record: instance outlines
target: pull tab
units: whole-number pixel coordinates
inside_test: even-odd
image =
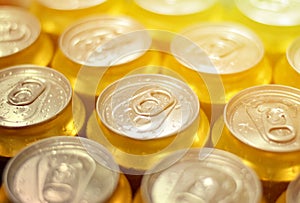
[[[46,88],[44,83],[43,83],[39,80],[32,78],[28,78],[19,82],[13,90],[9,93],[8,98],[8,102],[13,105],[18,106],[22,106],[27,105],[32,103],[44,92],[45,88]]]
[[[14,22],[1,22],[0,25],[0,42],[14,42],[20,40],[25,36],[26,32],[26,28]]]

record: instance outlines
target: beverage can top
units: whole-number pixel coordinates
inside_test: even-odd
[[[216,3],[216,0],[184,0],[186,1],[178,0],[135,0],[136,4],[140,6],[142,8],[151,12],[163,15],[168,15],[172,16],[181,15],[186,15],[193,14],[195,13],[204,11],[212,6]]]
[[[114,192],[119,180],[119,168],[108,151],[101,145],[91,140],[82,137],[60,136],[56,136],[38,141],[25,148],[9,161],[4,172],[4,187],[9,199],[15,202],[105,202]]]
[[[143,198],[153,203],[162,202],[246,202],[260,202],[261,199],[262,189],[259,179],[255,172],[244,164],[236,155],[225,151],[209,148],[204,148],[200,149],[191,149],[185,152],[179,151],[170,155],[157,164],[154,168],[150,169],[150,171],[142,180],[141,190]],[[151,170],[157,171],[151,174]]]
[[[27,48],[35,42],[39,36],[41,31],[41,26],[39,20],[33,15],[26,10],[27,9],[11,6],[0,6],[0,59],[3,57],[9,56],[13,54],[17,53]]]
[[[72,89],[70,83],[64,75],[53,69],[47,67],[32,65],[20,65],[5,68],[0,71],[0,126],[5,127],[26,127],[42,123],[54,118],[65,109],[68,104],[70,103],[72,95]]]
[[[286,56],[289,63],[295,71],[299,73],[300,75],[300,38],[297,38],[291,43],[286,52]]]
[[[245,71],[257,65],[261,61],[264,56],[264,47],[260,38],[251,30],[244,26],[236,23],[222,22],[224,23],[200,23],[189,27],[184,30],[176,37],[174,39],[171,44],[171,52],[179,62],[188,67],[204,73],[219,74],[232,74]],[[201,58],[202,55],[208,56],[212,64],[207,64],[204,59]]]
[[[300,117],[299,111],[300,109],[300,90],[287,86],[271,84],[251,87],[241,91],[237,94],[226,104],[224,112],[224,120],[226,125],[232,134],[238,139],[251,147],[266,151],[277,152],[288,152],[298,150],[300,149],[300,138],[299,134],[300,128],[298,124]]]
[[[290,182],[287,188],[286,193],[286,203],[299,203],[300,195],[300,176],[297,177],[297,178]]]
[[[108,0],[62,0],[64,1],[58,0],[38,0],[41,4],[49,8],[57,10],[66,10],[64,11],[72,10],[83,9],[98,5],[99,5],[107,1]]]
[[[199,117],[200,104],[197,96],[187,84],[180,80],[172,77],[159,74],[138,74],[125,77],[113,83],[102,92],[98,98],[96,106],[97,114],[106,127],[119,134],[135,139],[144,140],[157,139],[177,134],[189,127]]]
[[[272,1],[250,0],[235,0],[235,4],[240,11],[249,18],[255,21],[266,25],[281,26],[291,26],[300,25],[300,15],[299,11],[300,7],[300,3],[299,0],[291,0],[287,1],[283,0],[277,1]]]
[[[145,53],[151,47],[152,40],[149,34],[142,25],[133,19],[123,16],[108,16],[104,16],[90,17],[82,19],[71,25],[64,31],[59,41],[61,50],[70,60],[82,65],[104,67],[114,66],[130,62],[136,59]]]

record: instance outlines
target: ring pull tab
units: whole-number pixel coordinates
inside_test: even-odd
[[[8,102],[13,105],[17,106],[21,106],[28,105],[32,103],[45,91],[46,87],[44,83],[37,79],[32,78],[28,78],[19,82],[13,90],[9,93],[8,98]]]

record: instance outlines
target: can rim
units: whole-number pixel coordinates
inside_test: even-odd
[[[90,5],[82,6],[84,7],[72,8],[64,8],[60,6],[62,5],[57,4],[53,4],[49,3],[52,1],[46,0],[38,0],[39,3],[46,7],[50,9],[53,9],[59,11],[72,11],[77,10],[86,9],[101,5],[102,4],[108,1],[109,0],[93,0],[94,2],[95,3],[90,3]],[[59,2],[61,2],[60,0]]]
[[[300,37],[296,38],[288,47],[286,53],[286,57],[288,61],[288,62],[293,69],[299,74],[300,74],[300,67],[297,67],[295,63],[295,57],[294,59],[295,52],[299,51],[300,53]]]

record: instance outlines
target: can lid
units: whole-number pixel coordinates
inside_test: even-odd
[[[182,155],[182,151],[175,152],[161,161],[143,177],[141,188],[142,196],[147,200],[154,203],[161,202],[246,202],[260,202],[262,193],[261,184],[255,172],[244,164],[236,155],[225,151],[209,148],[203,148],[201,149],[191,149]],[[150,173],[153,169],[156,173]]]
[[[178,61],[187,67],[189,67],[203,73],[222,74],[232,74],[248,70],[258,64],[262,59],[264,55],[264,47],[262,42],[258,36],[250,30],[242,25],[234,23],[202,23],[188,27],[183,31],[181,32],[179,37],[175,37],[171,44],[171,51]],[[209,66],[203,63],[199,55],[201,55],[201,50],[204,51],[211,61],[214,66]],[[183,60],[184,59],[189,59],[189,61]]]
[[[64,110],[71,100],[72,94],[72,89],[70,83],[65,76],[51,68],[32,65],[21,65],[19,66],[13,66],[0,70],[0,126],[5,127],[24,127],[42,123],[56,117],[60,112]]]
[[[25,49],[34,43],[40,35],[41,29],[40,23],[38,19],[33,15],[23,8],[11,6],[0,6],[0,58],[8,56],[21,51]]]
[[[56,136],[38,141],[22,150],[8,162],[4,172],[4,187],[10,199],[14,202],[105,202],[113,193],[119,181],[119,168],[108,151],[101,145],[91,140],[82,137],[60,136]]]
[[[286,56],[289,63],[293,68],[294,70],[300,74],[300,38],[297,38],[291,43],[286,52]]]
[[[135,0],[136,4],[143,8],[144,9],[149,11],[155,13],[163,15],[174,15],[172,16],[181,15],[186,15],[193,14],[198,12],[202,12],[214,5],[216,2],[216,0],[200,0],[202,1],[196,0],[187,0],[183,1],[179,0]]]
[[[291,181],[288,186],[286,192],[286,203],[295,203],[299,202],[300,196],[300,176],[298,176],[295,180]]]
[[[108,0],[62,0],[64,1],[58,0],[38,0],[40,3],[49,8],[50,8],[58,10],[72,10],[88,8],[94,6],[99,5],[103,3]]]
[[[260,23],[268,25],[281,26],[289,26],[300,25],[300,12],[299,14],[300,6],[300,2],[297,0],[286,1],[286,0],[267,1],[255,0],[235,0],[236,5],[241,12],[249,18]]]
[[[277,85],[273,84],[271,85],[264,85],[251,87],[241,91],[230,100],[225,107],[224,114],[225,124],[233,135],[238,139],[246,144],[246,145],[266,151],[279,152],[286,152],[298,150],[300,149],[300,138],[299,134],[300,130],[299,122],[300,116],[300,90],[287,86]]]
[[[149,34],[140,23],[128,17],[122,16],[98,16],[96,17],[91,17],[78,21],[66,29],[60,38],[60,47],[64,54],[71,60],[82,65],[106,67],[127,63],[136,59],[145,53],[151,47],[152,40]]]
[[[161,138],[177,134],[190,126],[199,116],[200,104],[197,96],[187,84],[180,80],[172,77],[159,74],[138,74],[125,77],[113,83],[104,90],[97,99],[96,109],[99,117],[106,127],[117,133],[134,139],[145,140]]]

